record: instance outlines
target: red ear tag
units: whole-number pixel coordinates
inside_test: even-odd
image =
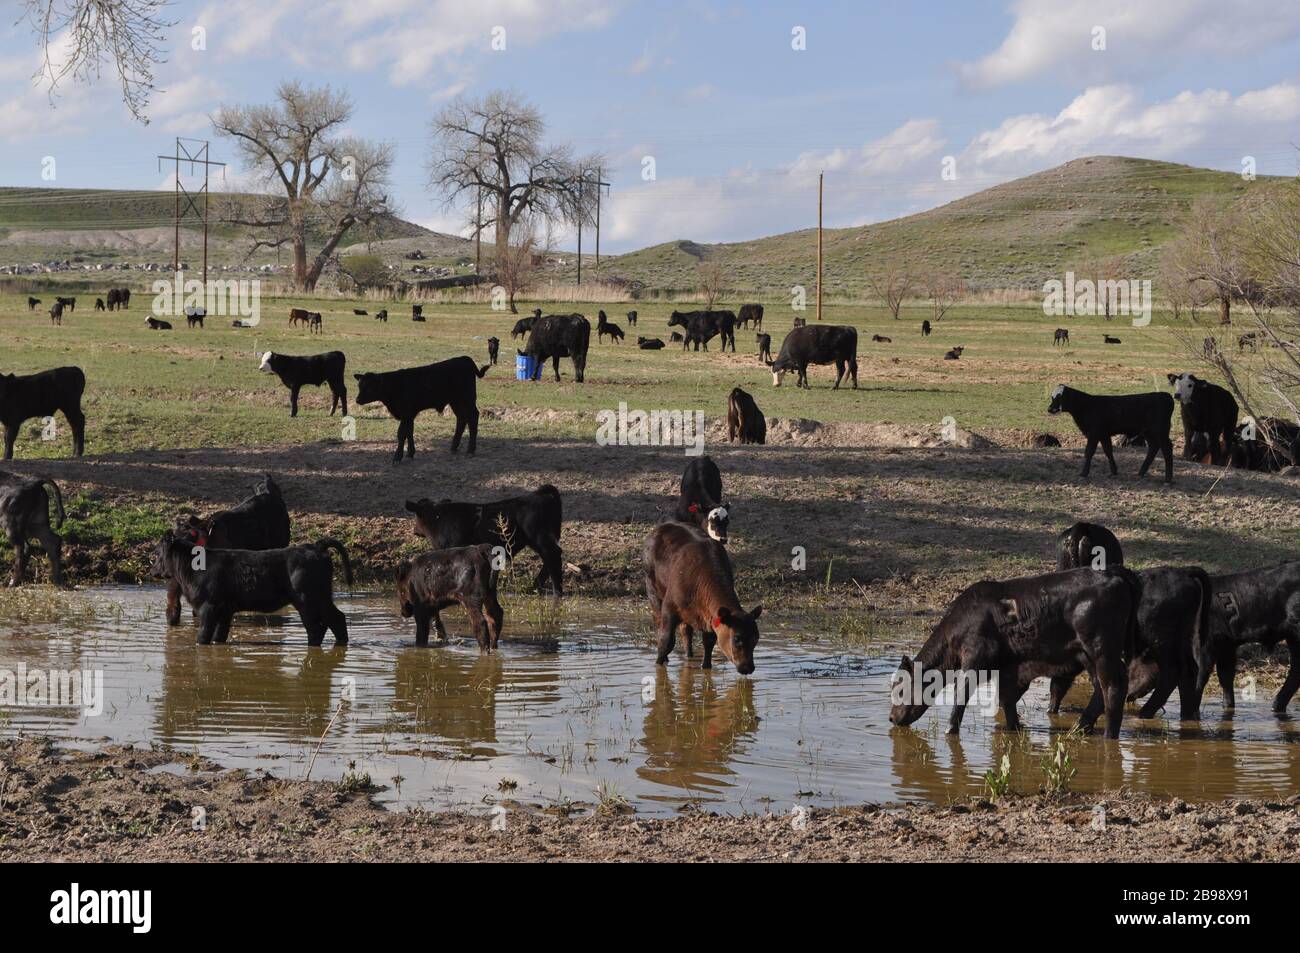
[[[195,541],[196,545],[201,547],[206,545],[206,537],[198,536]]]
[[[688,512],[695,513],[699,511],[699,507],[698,504],[693,503],[688,506]]]
[[[722,621],[720,616],[715,616],[713,623],[713,628],[718,628],[722,626]]]

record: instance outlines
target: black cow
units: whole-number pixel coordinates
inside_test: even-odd
[[[734,331],[736,320],[734,312],[727,310],[704,310],[689,312],[673,311],[668,321],[668,327],[681,326],[684,330],[683,350],[688,349],[693,342],[695,351],[699,351],[702,344],[704,351],[708,350],[708,342],[712,337],[721,335],[722,341],[722,349],[725,353],[729,342],[734,353],[735,349]]]
[[[752,326],[756,330],[761,330],[764,312],[764,307],[760,304],[744,304],[738,310],[737,323],[742,327]]]
[[[84,450],[85,417],[81,409],[81,400],[85,387],[85,375],[80,367],[65,366],[29,375],[0,374],[0,421],[4,427],[4,460],[13,459],[13,447],[22,423],[31,418],[51,417],[57,412],[63,413],[73,431],[74,456],[81,456]]]
[[[1199,705],[1195,687],[1201,665],[1210,663],[1206,649],[1209,639],[1212,586],[1209,575],[1199,567],[1161,567],[1137,572],[1141,588],[1134,642],[1129,664],[1127,698],[1131,701],[1150,693],[1138,716],[1144,718],[1154,717],[1165,704],[1176,687],[1180,693],[1180,717],[1184,720],[1199,720]],[[1075,674],[1063,674],[1051,678],[1051,713],[1057,712]],[[1095,686],[1087,711],[1099,712],[1102,701]]]
[[[130,289],[124,287],[110,289],[107,294],[107,308],[110,312],[119,309],[125,310],[129,307],[130,295]]]
[[[1211,577],[1213,596],[1210,615],[1210,640],[1195,688],[1194,701],[1198,706],[1212,667],[1216,670],[1222,692],[1224,713],[1229,714],[1235,707],[1234,683],[1238,645],[1259,643],[1269,650],[1280,641],[1286,641],[1290,655],[1289,673],[1272,703],[1273,712],[1283,713],[1300,684],[1300,562],[1287,561],[1271,567]]]
[[[67,587],[61,560],[62,538],[54,531],[62,526],[65,516],[61,492],[57,484],[49,478],[32,478],[0,471],[0,522],[15,553],[15,561],[8,586],[18,586],[23,583],[26,573],[29,540],[34,538],[39,541],[50,562],[52,580],[56,586]],[[50,497],[46,490],[47,486],[52,490],[57,509],[58,522],[52,527],[49,514]]]
[[[1069,333],[1068,329],[1060,328],[1056,328],[1054,334],[1053,346],[1060,345],[1069,345]]]
[[[152,330],[160,331],[165,330],[172,330],[172,324],[168,321],[156,318],[151,315],[145,318],[147,326]]]
[[[626,313],[627,320],[629,325],[635,327],[638,321],[638,312],[635,310],[631,310]]]
[[[952,348],[943,355],[943,360],[959,360],[964,350],[964,346],[958,346]]]
[[[356,316],[368,316],[368,309],[360,309],[354,308],[352,313]]]
[[[60,305],[70,313],[75,313],[76,297],[62,297],[56,296],[56,304]]]
[[[440,611],[458,603],[466,609],[477,641],[481,649],[489,652],[497,647],[504,617],[497,595],[499,573],[492,567],[492,545],[478,545],[435,550],[399,564],[396,575],[398,601],[402,617],[416,619],[416,645],[427,646],[431,620],[439,641],[446,642],[447,634],[440,617]]]
[[[542,566],[533,583],[540,592],[548,578],[556,595],[561,595],[563,586],[563,559],[560,545],[563,517],[561,496],[557,488],[547,483],[532,493],[487,503],[454,502],[449,499],[406,501],[406,509],[415,514],[415,533],[427,539],[435,550],[483,543],[504,547],[511,558],[524,548],[532,549],[541,558]]]
[[[670,332],[669,343],[679,343],[685,341],[685,335],[679,332]]]
[[[27,302],[29,307],[29,311],[34,311],[36,306],[42,303],[41,299],[29,296]]]
[[[936,701],[928,690],[957,682],[958,693],[949,723],[949,734],[957,734],[970,696],[971,679],[963,673],[995,672],[1007,730],[1020,729],[1016,705],[1035,677],[1063,675],[1086,671],[1099,688],[1106,715],[1106,737],[1118,738],[1127,688],[1127,667],[1135,637],[1141,585],[1134,573],[1119,566],[1106,571],[1073,570],[998,582],[985,580],[966,589],[955,599],[914,660],[903,655],[893,684],[890,720],[894,725],[911,725]],[[1079,721],[1080,729],[1090,730],[1100,712],[1090,705]]]
[[[423,313],[423,305],[414,303],[412,305],[412,317],[413,321],[424,321],[425,319]]]
[[[1055,435],[1047,433],[1036,433],[1030,440],[1030,446],[1041,449],[1052,448],[1058,448],[1062,446],[1060,440]]]
[[[345,372],[346,358],[342,351],[334,351],[308,356],[290,356],[268,351],[261,356],[260,370],[266,373],[274,373],[291,392],[291,417],[297,417],[299,392],[302,386],[320,386],[328,383],[332,396],[330,415],[341,405],[341,414],[347,415],[347,390],[345,384]]]
[[[773,374],[773,385],[779,387],[785,374],[791,371],[797,371],[796,387],[811,388],[807,378],[808,364],[835,364],[837,375],[833,389],[838,389],[847,369],[854,389],[858,389],[856,352],[857,346],[857,330],[850,326],[816,325],[792,329],[785,337],[778,356],[771,366]]]
[[[185,314],[188,328],[192,328],[196,326],[203,329],[206,312],[205,308],[186,307]]]
[[[1056,568],[1060,570],[1079,568],[1104,569],[1124,564],[1122,549],[1118,540],[1109,530],[1098,524],[1078,521],[1059,535]],[[1096,565],[1098,554],[1103,558],[1100,564]],[[1095,551],[1100,548],[1100,555]]]
[[[511,335],[512,340],[519,337],[527,336],[531,331],[534,323],[536,319],[532,317],[518,319],[512,328]]]
[[[479,415],[476,398],[476,380],[486,375],[489,365],[477,369],[471,357],[461,356],[432,364],[389,372],[354,374],[358,384],[356,403],[363,405],[379,401],[399,423],[394,463],[401,462],[404,445],[409,459],[415,455],[414,424],[417,416],[422,410],[435,409],[440,415],[449,405],[457,419],[450,450],[456,453],[467,425],[469,430],[468,454],[475,453]]]
[[[638,337],[637,341],[639,349],[656,350],[664,348],[665,344],[661,339],[655,338]]]
[[[928,319],[922,320],[921,331],[922,336],[929,336],[932,331],[931,323]]]
[[[758,359],[767,364],[772,363],[772,356],[770,348],[771,344],[771,338],[770,334],[764,333],[757,333],[755,339],[758,345]]]
[[[724,545],[728,539],[730,505],[722,502],[722,485],[720,472],[712,459],[706,455],[689,461],[683,473],[678,500],[675,505],[674,519],[697,527],[713,539]]]
[[[1189,373],[1167,375],[1180,409],[1184,432],[1183,459],[1199,459],[1200,454],[1193,454],[1193,437],[1199,433],[1206,434],[1212,464],[1221,464],[1231,457],[1237,422],[1238,406],[1232,394],[1224,388],[1200,379]]]
[[[623,331],[615,324],[608,321],[604,311],[600,310],[598,313],[598,322],[597,326],[598,336],[598,342],[607,334],[611,337],[611,341],[619,341],[623,340],[625,336]]]
[[[96,298],[94,309],[96,311],[106,311],[104,300],[101,298]]]
[[[766,420],[750,394],[737,387],[730,392],[728,400],[727,421],[729,443],[738,441],[742,444],[765,444],[766,430]]]
[[[273,613],[291,604],[296,608],[307,632],[309,646],[321,646],[327,628],[333,633],[336,645],[347,645],[348,639],[345,616],[333,603],[333,564],[329,549],[339,552],[349,587],[354,577],[346,550],[337,540],[326,538],[311,544],[261,551],[212,549],[198,546],[190,539],[167,532],[156,547],[152,569],[154,576],[175,583],[194,611],[199,623],[197,642],[204,645],[226,642],[235,612]],[[201,554],[201,569],[195,565]]]
[[[309,333],[323,333],[323,321],[322,314],[318,312],[312,312],[308,314],[308,327]]]
[[[50,321],[52,325],[62,325],[62,318],[65,306],[61,301],[56,300],[55,304],[51,308],[49,312]]]
[[[494,336],[487,338],[487,343],[489,360],[489,364],[494,365],[498,363],[499,351],[499,339]]]
[[[1235,429],[1230,457],[1230,463],[1234,468],[1269,472],[1276,472],[1300,460],[1300,427],[1293,423],[1279,418],[1265,417],[1253,422],[1248,418]]]
[[[531,357],[536,361],[532,380],[539,380],[546,359],[552,360],[556,382],[560,381],[559,364],[561,357],[571,357],[574,366],[575,382],[583,383],[589,346],[591,325],[583,315],[574,313],[565,315],[547,315],[535,319],[526,345],[522,353]]]
[[[1141,436],[1147,441],[1147,455],[1137,474],[1144,477],[1157,453],[1162,453],[1165,461],[1165,483],[1171,483],[1173,476],[1173,457],[1170,430],[1174,400],[1168,393],[1152,393],[1117,396],[1095,396],[1060,384],[1054,391],[1048,410],[1048,414],[1069,413],[1087,440],[1082,476],[1087,478],[1099,442],[1109,462],[1112,476],[1118,474],[1111,443],[1112,435]]]
[[[374,316],[374,320],[375,320],[387,323],[388,319],[388,313],[387,309],[380,309]],[[364,310],[361,314],[365,314]]]
[[[261,481],[253,486],[253,495],[235,506],[203,517],[191,514],[177,523],[176,537],[188,539],[194,545],[215,549],[260,550],[280,549],[290,546],[290,517],[279,487],[271,475],[266,474]],[[180,586],[174,582],[169,583],[167,598],[167,618],[170,625],[178,625],[180,620]]]
[[[1122,343],[1120,338],[1111,336],[1107,334],[1103,334],[1103,343],[1117,345]]]

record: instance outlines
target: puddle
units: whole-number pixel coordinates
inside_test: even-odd
[[[1021,704],[1025,735],[995,731],[996,721],[969,710],[959,739],[945,736],[946,711],[931,711],[911,729],[893,729],[888,722],[889,683],[897,656],[835,649],[833,639],[812,640],[789,620],[765,620],[753,678],[738,677],[728,663],[708,673],[679,655],[658,669],[648,633],[648,610],[632,603],[568,609],[554,625],[522,621],[525,605],[509,606],[500,654],[483,657],[472,640],[419,650],[388,596],[340,597],[352,640],[347,649],[309,649],[296,614],[238,617],[227,646],[195,646],[193,628],[165,626],[162,590],[123,588],[77,592],[74,624],[0,623],[0,669],[102,670],[105,698],[103,714],[89,717],[74,709],[26,707],[0,711],[2,729],[41,733],[84,748],[111,742],[167,746],[187,757],[294,778],[339,779],[367,774],[382,789],[376,799],[392,808],[488,810],[495,803],[585,808],[604,798],[631,803],[640,813],[669,814],[690,805],[726,813],[903,799],[945,803],[983,792],[985,773],[1011,758],[1013,791],[1033,791],[1043,784],[1055,732],[1067,730],[1078,715],[1047,716],[1047,683],[1037,682]],[[1090,738],[1070,742],[1074,791],[1132,789],[1195,800],[1231,797],[1286,797],[1300,788],[1300,727],[1272,715],[1265,691],[1254,701],[1239,700],[1235,719],[1195,724],[1127,717],[1118,744]],[[468,633],[463,614],[455,609],[444,614],[453,637]],[[916,619],[882,638],[918,640]],[[1087,699],[1082,678],[1066,704],[1075,710]],[[1217,719],[1217,697],[1204,706]]]

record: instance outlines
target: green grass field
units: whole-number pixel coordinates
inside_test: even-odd
[[[1158,313],[1149,328],[1132,328],[1126,319],[1049,319],[1039,309],[970,307],[950,311],[929,339],[920,337],[921,308],[894,322],[883,309],[864,306],[828,306],[823,320],[859,329],[860,391],[832,391],[833,367],[810,369],[813,389],[773,388],[769,372],[757,361],[753,331],[738,331],[739,354],[683,352],[673,344],[661,351],[640,351],[633,342],[637,334],[669,338],[666,322],[671,306],[636,303],[641,322],[621,345],[592,341],[586,383],[573,383],[571,362],[561,361],[562,382],[555,384],[549,368],[537,383],[514,380],[514,344],[508,334],[516,316],[471,306],[427,305],[427,323],[412,323],[406,305],[392,305],[388,324],[351,314],[354,305],[375,311],[376,303],[334,299],[275,299],[263,301],[261,325],[239,330],[214,315],[203,330],[188,330],[181,318],[172,332],[149,331],[144,322],[148,297],[141,292],[129,313],[95,313],[86,295],[58,328],[40,311],[29,313],[22,295],[0,297],[1,372],[27,373],[68,363],[86,371],[87,452],[301,443],[341,437],[341,423],[328,417],[328,390],[304,389],[299,418],[288,417],[288,393],[273,376],[258,371],[258,354],[268,349],[293,355],[343,349],[351,373],[399,368],[467,353],[485,364],[489,335],[501,339],[501,361],[478,386],[480,407],[504,412],[504,418],[484,421],[486,436],[594,432],[596,413],[625,401],[633,408],[703,409],[709,416],[725,414],[726,394],[737,385],[753,394],[767,417],[800,417],[826,422],[876,422],[935,427],[949,415],[963,428],[981,430],[1043,429],[1071,433],[1072,424],[1045,415],[1048,391],[1059,382],[1108,393],[1165,388],[1165,372],[1195,367],[1170,321]],[[378,405],[353,407],[359,440],[389,440],[395,426]],[[19,456],[67,456],[69,440],[41,441],[39,421],[31,421],[20,438]],[[312,335],[287,325],[288,310],[296,305],[324,312],[324,335]],[[776,352],[796,313],[769,302],[765,324]],[[443,438],[451,423],[429,415],[417,425],[420,446]],[[1052,331],[1057,325],[1071,327],[1071,347],[1052,347]],[[942,353],[955,344],[967,348],[961,361],[943,361]],[[606,306],[613,319],[625,325],[625,307]],[[1122,338],[1120,346],[1103,345],[1102,330]],[[892,337],[892,344],[870,342],[873,332]],[[581,308],[594,322],[596,307]],[[1197,340],[1213,328],[1194,331]]]

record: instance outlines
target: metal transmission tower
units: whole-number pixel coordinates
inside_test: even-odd
[[[209,169],[214,166],[221,167],[224,181],[225,163],[209,160],[210,143],[206,140],[176,137],[174,156],[158,155],[160,172],[163,160],[174,161],[175,203],[174,230],[174,271],[180,272],[180,222],[192,211],[202,224],[203,232],[203,283],[207,284],[209,203]],[[180,172],[182,162],[189,163],[191,175],[197,166],[203,166],[203,184],[196,190],[187,189],[182,182]]]

